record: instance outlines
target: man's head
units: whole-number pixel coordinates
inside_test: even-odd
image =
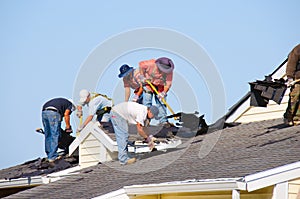
[[[133,67],[128,66],[130,65],[124,64],[120,67],[120,70],[119,68],[120,74],[117,76],[120,78],[122,78],[128,75],[133,69]]]
[[[82,89],[79,94],[80,95],[80,99],[79,102],[85,104],[83,103],[88,103],[90,100],[90,94],[88,90],[84,89]]]
[[[155,118],[157,121],[159,119],[158,114],[159,114],[159,110],[156,106],[152,105],[149,109],[148,107],[148,118],[150,119]]]
[[[162,58],[158,58],[155,62],[160,71],[161,71],[168,74],[169,73],[173,72],[174,68],[174,64],[172,60],[168,58],[164,57],[160,57]]]

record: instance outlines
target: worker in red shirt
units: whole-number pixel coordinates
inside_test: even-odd
[[[143,99],[143,104],[149,107],[152,105],[152,100],[154,95],[156,104],[159,110],[160,124],[164,125],[164,126],[169,124],[167,118],[166,119],[167,113],[165,104],[160,101],[164,98],[166,101],[167,94],[172,85],[173,73],[174,68],[174,64],[172,60],[166,57],[161,57],[161,58],[142,61],[139,64],[139,70],[144,80],[143,80],[145,84],[144,88]],[[154,92],[150,85],[145,80],[149,80],[154,87],[155,87],[159,94],[154,93]]]

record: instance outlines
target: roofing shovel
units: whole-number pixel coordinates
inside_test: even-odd
[[[161,100],[166,106],[173,115],[175,114],[175,113],[163,97]],[[155,93],[157,96],[159,94],[157,90],[153,84],[148,80],[145,81],[148,83]],[[178,120],[178,118],[176,117],[173,118],[176,120]]]
[[[300,79],[295,79],[297,80],[292,81],[289,86],[289,87],[293,86],[297,83],[300,82]]]
[[[67,133],[62,129],[61,130],[61,135],[59,139],[58,145],[58,149],[59,148],[63,150],[67,153],[68,153],[68,148],[70,145],[75,139],[76,138]],[[45,134],[44,130],[41,128],[37,128],[35,131],[38,133],[43,134]]]

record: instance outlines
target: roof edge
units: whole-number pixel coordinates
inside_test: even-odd
[[[199,181],[197,180],[179,181],[164,183],[154,184],[138,185],[126,186],[122,188],[126,191],[127,195],[134,195],[157,194],[164,193],[195,192],[218,191],[229,191],[237,189],[240,190],[246,190],[246,185],[244,182],[240,181],[240,178],[235,178],[231,179],[215,179]]]
[[[42,176],[37,176],[33,177],[21,178],[16,179],[4,180],[0,180],[0,191],[1,189],[10,188],[15,188],[28,187],[37,186],[43,184],[43,181]]]
[[[93,198],[94,199],[129,199],[129,197],[127,195],[125,190],[124,189],[121,189],[114,191],[104,195]]]
[[[252,191],[265,187],[277,184],[283,182],[298,178],[300,178],[300,161],[298,162],[297,162],[278,167],[268,170],[260,172],[255,174],[249,175],[244,177],[244,181],[247,185],[247,189],[248,191]]]

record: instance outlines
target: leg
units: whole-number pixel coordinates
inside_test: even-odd
[[[291,110],[293,115],[293,121],[297,121],[298,124],[296,125],[299,125],[300,119],[300,108],[299,104],[300,90],[300,84],[296,84],[293,89],[292,93],[291,94],[291,108],[292,106]]]
[[[159,123],[162,124],[168,122],[167,117],[166,119],[167,114],[166,105],[161,102],[156,96],[155,98],[156,104],[159,110],[159,115],[158,115],[160,119],[159,118]],[[166,98],[165,99],[166,101]]]
[[[45,133],[45,145],[46,151],[48,158],[48,160],[53,160],[58,157],[58,153],[57,152],[58,148],[58,144],[60,136],[61,124],[61,117],[59,113],[50,111],[43,111],[43,121]]]
[[[118,114],[112,111],[112,115],[111,120],[115,133],[116,139],[118,146],[118,158],[121,164],[126,164],[129,159],[130,159],[128,155],[128,149],[127,147],[129,134],[128,136],[128,125],[126,120],[124,119]]]
[[[150,107],[152,105],[152,101],[153,93],[151,91],[147,90],[143,93],[143,103],[145,106]]]
[[[45,152],[47,156],[48,159],[50,157],[48,157],[50,150],[50,139],[51,135],[50,128],[50,123],[49,121],[47,112],[44,112],[43,110],[42,115],[42,121],[44,129],[45,143]]]

